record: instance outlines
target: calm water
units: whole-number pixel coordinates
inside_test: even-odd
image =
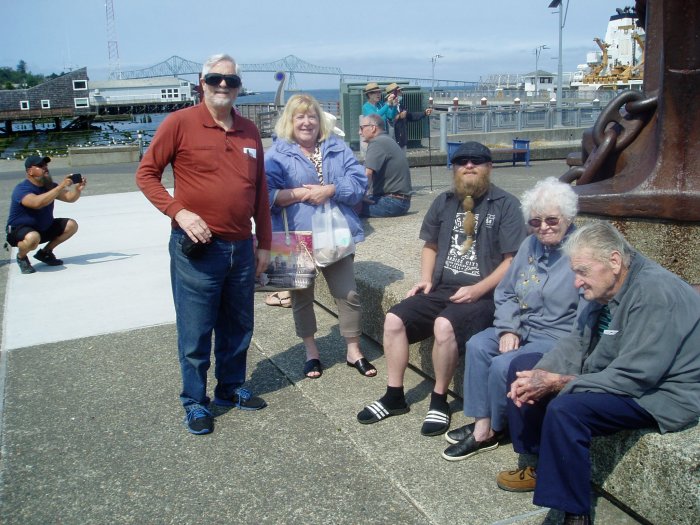
[[[105,145],[112,144],[132,144],[138,142],[137,133],[142,132],[144,144],[148,145],[156,130],[167,114],[152,114],[150,115],[134,115],[132,121],[117,121],[95,124],[95,129],[88,131],[65,132],[57,133],[53,132],[53,124],[37,124],[38,133],[22,135],[6,146],[0,153],[1,158],[12,158],[19,155],[23,156],[34,153],[51,156],[58,155],[66,155],[68,147]],[[273,103],[276,92],[270,91],[237,98],[237,105]],[[339,98],[339,89],[323,89],[303,91],[317,98],[321,102],[337,102]],[[15,123],[12,128],[17,131],[32,129],[29,123]],[[293,95],[293,92],[285,92],[286,99]]]
[[[262,92],[258,94],[239,97],[237,101],[238,104],[250,104],[273,103],[276,92],[272,91],[270,92]],[[336,102],[340,100],[338,89],[321,89],[319,90],[309,90],[301,91],[299,92],[313,95],[319,102]],[[285,100],[288,100],[295,92],[286,91],[285,94]]]

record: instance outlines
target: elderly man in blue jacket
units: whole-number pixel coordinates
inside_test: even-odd
[[[534,490],[533,503],[565,511],[565,524],[586,525],[590,523],[590,467],[589,448],[592,437],[611,434],[624,429],[654,428],[663,433],[678,430],[697,420],[700,413],[700,294],[678,277],[634,251],[621,234],[607,222],[588,223],[572,234],[564,247],[575,274],[575,286],[581,289],[590,303],[577,320],[572,334],[560,340],[550,352],[539,359],[533,353],[516,358],[510,366],[509,419],[510,432],[515,452],[539,454],[537,472],[531,467],[498,473],[497,482],[502,489],[514,491]]]

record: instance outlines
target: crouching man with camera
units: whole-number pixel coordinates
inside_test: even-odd
[[[50,266],[62,265],[63,261],[55,257],[53,250],[59,245],[74,235],[79,227],[75,220],[67,218],[54,218],[53,213],[55,199],[67,202],[76,202],[87,184],[80,174],[69,175],[59,183],[53,181],[49,173],[48,164],[51,158],[32,155],[25,160],[26,178],[15,187],[12,194],[9,215],[6,227],[8,245],[18,248],[17,261],[22,274],[30,274],[36,272],[27,255],[41,244],[48,243],[34,254],[34,258]]]

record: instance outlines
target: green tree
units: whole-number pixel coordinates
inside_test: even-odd
[[[13,89],[17,86],[24,88],[33,87],[41,83],[46,81],[47,78],[42,74],[33,74],[26,69],[27,65],[24,60],[20,60],[15,69],[5,66],[0,67],[0,85],[5,89]],[[54,73],[48,77],[50,79],[60,76]]]

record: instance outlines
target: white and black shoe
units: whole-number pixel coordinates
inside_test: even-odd
[[[445,439],[448,443],[453,444],[459,443],[465,439],[469,436],[473,434],[475,423],[470,423],[463,426],[449,431],[444,434]]]
[[[472,434],[463,440],[455,444],[450,445],[442,454],[443,458],[449,461],[457,461],[466,459],[482,452],[496,449],[499,445],[498,435],[495,435],[488,439],[483,441],[476,441],[473,434]]]

